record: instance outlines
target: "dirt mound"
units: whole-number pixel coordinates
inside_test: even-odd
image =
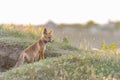
[[[24,48],[17,45],[18,44],[12,45],[10,45],[4,42],[0,42],[0,72],[5,71],[11,68],[15,65],[16,61],[17,61],[18,55],[23,49]]]

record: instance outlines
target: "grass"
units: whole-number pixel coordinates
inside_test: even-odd
[[[3,36],[8,37],[10,36],[15,37],[26,38],[30,38],[35,39],[41,36],[39,35],[35,35],[29,32],[27,32],[29,33],[16,30],[13,30],[2,28],[0,30],[0,37],[5,37]]]
[[[63,42],[59,42],[55,41],[53,44],[49,43],[47,47],[46,54],[47,58],[45,60],[41,60],[38,62],[33,63],[29,64],[21,65],[20,67],[11,69],[11,70],[4,72],[0,73],[0,80],[103,80],[107,79],[110,80],[117,79],[119,80],[120,78],[120,54],[114,54],[110,53],[108,54],[97,52],[85,50],[80,50],[76,48],[75,48],[68,44],[64,44]],[[34,37],[32,37],[33,35],[27,33],[23,33],[19,31],[14,30],[10,30],[4,29],[1,27],[0,28],[0,42],[5,42],[10,45],[12,46],[16,44],[17,44],[20,46],[26,47],[27,46],[34,42],[35,40],[39,38],[38,36],[34,35]],[[50,56],[54,57],[55,58],[50,58]]]
[[[14,45],[18,44],[20,46],[26,47],[27,46],[34,42],[36,40],[40,38],[40,35],[35,35],[31,33],[24,32],[16,30],[14,30],[10,29],[12,30],[8,29],[2,27],[4,26],[0,26],[0,42],[4,42],[10,45]]]
[[[5,72],[1,74],[1,78],[3,78],[5,80],[102,80],[103,78],[114,79],[112,78],[120,79],[120,62],[119,64],[120,59],[120,55],[109,54],[89,53],[84,53],[84,52],[80,54],[75,54],[73,53],[69,55],[65,55],[58,58],[49,58],[45,60],[42,60],[38,62],[31,64],[22,65],[21,67]]]

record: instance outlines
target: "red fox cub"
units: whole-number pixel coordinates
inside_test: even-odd
[[[53,41],[52,38],[52,31],[47,32],[49,31],[45,28],[44,28],[41,38],[31,45],[27,47],[27,48],[23,50],[21,54],[19,55],[18,60],[15,66],[16,67],[17,67],[25,62],[27,63],[31,63],[39,60],[40,59],[44,59],[44,53],[46,46],[46,45],[48,42],[52,42]]]

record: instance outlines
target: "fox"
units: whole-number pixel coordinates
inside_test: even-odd
[[[27,48],[22,51],[18,57],[18,61],[16,62],[15,67],[19,67],[21,64],[26,63],[30,63],[38,61],[41,59],[42,59],[46,58],[44,56],[44,52],[46,48],[46,44],[49,42],[53,42],[52,36],[52,32],[54,31],[50,30],[49,32],[47,28],[44,28],[41,38],[35,42],[31,45],[27,47]]]

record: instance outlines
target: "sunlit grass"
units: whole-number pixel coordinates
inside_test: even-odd
[[[59,79],[66,80],[100,80],[106,80],[103,78],[107,78],[110,79],[110,80],[114,78],[116,79],[120,79],[120,74],[119,76],[120,68],[120,62],[119,64],[120,59],[120,55],[108,54],[110,55],[106,54],[93,53],[89,52],[87,53],[85,52],[80,53],[82,54],[78,54],[70,53],[72,54],[61,56],[63,57],[47,59],[43,61],[43,60],[40,61],[32,64],[24,65],[20,67],[6,72],[2,74],[3,79],[6,78],[6,80],[33,80],[61,80]]]
[[[27,25],[21,25],[25,27],[21,28],[23,29],[19,29],[19,25],[18,28],[17,26],[10,24],[4,24],[0,27],[4,28],[0,31],[4,32],[7,31],[5,32],[9,32],[9,34],[15,36],[19,36],[19,37],[27,35],[28,37],[29,35],[33,38],[36,38],[37,35],[38,37],[42,34],[43,30],[43,27],[42,26],[38,27],[35,26],[31,24]],[[0,33],[3,34],[5,33]],[[17,28],[16,30],[16,26]],[[2,31],[3,30],[5,31]]]
[[[5,28],[2,24],[0,27],[0,42],[6,43],[10,45],[13,45],[18,44],[20,46],[27,46],[31,44],[36,40],[40,38],[41,34],[34,34],[30,32],[25,31],[27,32],[20,30]]]

